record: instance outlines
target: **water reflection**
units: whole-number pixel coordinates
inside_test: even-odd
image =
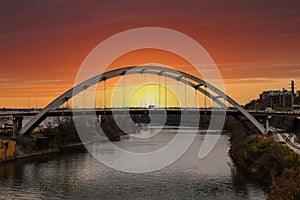
[[[15,165],[13,162],[7,162],[0,165],[0,178],[2,179],[13,180],[15,176],[16,172]]]

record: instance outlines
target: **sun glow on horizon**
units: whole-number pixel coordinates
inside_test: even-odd
[[[179,104],[179,100],[176,94],[166,87],[162,85],[156,84],[147,84],[139,87],[131,94],[130,95],[128,101],[128,107],[147,107],[151,106],[160,107],[177,107]]]

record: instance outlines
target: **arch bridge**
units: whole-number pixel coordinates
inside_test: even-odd
[[[181,82],[191,87],[205,95],[210,98],[216,103],[220,106],[226,111],[227,107],[224,102],[228,102],[230,104],[239,112],[245,117],[263,134],[267,131],[266,130],[263,125],[256,120],[249,112],[242,107],[234,100],[223,92],[211,84],[199,78],[185,72],[176,70],[170,68],[154,66],[130,66],[109,71],[102,74],[97,75],[81,83],[70,89],[55,99],[36,115],[20,130],[19,135],[28,135],[46,118],[49,111],[55,110],[65,103],[71,98],[81,92],[94,85],[112,78],[122,76],[129,74],[150,74],[154,75],[161,76]],[[211,91],[214,93],[212,95]]]

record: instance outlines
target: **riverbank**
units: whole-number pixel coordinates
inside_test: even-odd
[[[2,163],[16,160],[21,159],[33,157],[38,156],[46,155],[56,153],[64,152],[68,151],[72,151],[80,149],[85,149],[84,144],[80,142],[76,142],[78,143],[73,143],[62,145],[59,148],[42,150],[37,150],[29,152],[25,152],[17,145],[16,151],[14,155],[14,156],[8,158],[4,160],[0,160],[0,163]]]
[[[271,136],[265,136],[258,134],[250,134],[245,131],[241,125],[238,124],[233,128],[230,140],[231,146],[229,153],[236,165],[256,177],[264,183],[269,192],[269,199],[300,199],[300,156],[298,155],[287,147],[274,141]]]

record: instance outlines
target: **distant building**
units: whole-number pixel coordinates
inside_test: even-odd
[[[295,111],[299,111],[300,109],[300,105],[295,105],[293,106],[294,110]]]
[[[292,92],[284,89],[281,92],[280,90],[264,91],[264,92],[260,94],[260,98],[259,100],[263,107],[271,107],[271,108],[275,106],[282,107],[291,107],[292,105]]]

